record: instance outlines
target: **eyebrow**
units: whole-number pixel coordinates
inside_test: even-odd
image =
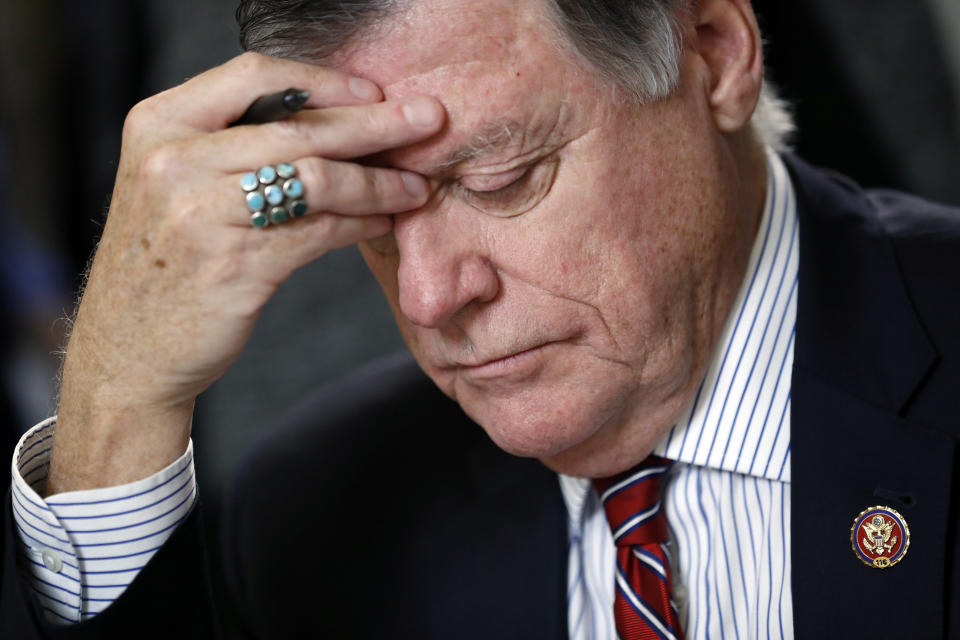
[[[498,122],[489,122],[481,125],[475,134],[463,145],[455,149],[442,159],[431,167],[428,176],[446,172],[456,166],[464,163],[501,150],[510,145],[516,138],[523,133],[523,127],[515,121],[506,120]]]

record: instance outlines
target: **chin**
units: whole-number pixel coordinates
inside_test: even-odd
[[[475,370],[425,369],[437,385],[483,428],[495,444],[508,453],[521,457],[537,458],[554,471],[582,477],[605,477],[632,467],[649,454],[661,433],[649,426],[662,422],[642,409],[651,402],[660,407],[662,398],[652,389],[640,387],[635,372],[620,362],[584,355],[584,350],[563,345],[554,345],[530,356],[498,367]]]
[[[601,390],[574,383],[558,385],[532,384],[506,391],[493,392],[468,385],[458,385],[456,399],[467,414],[482,427],[497,446],[513,455],[540,459],[553,468],[549,461],[578,457],[574,453],[591,457],[592,443],[607,440],[604,433],[618,423],[625,403],[615,384],[607,385]],[[564,468],[574,466],[566,463]]]
[[[624,388],[610,385],[603,389],[591,391],[578,386],[577,392],[563,391],[535,386],[520,390],[508,396],[491,397],[470,389],[458,390],[458,401],[466,413],[483,428],[496,445],[513,455],[538,459],[551,470],[573,476],[594,478],[611,476],[632,468],[648,456],[674,423],[674,402],[668,403],[669,412],[639,415]]]

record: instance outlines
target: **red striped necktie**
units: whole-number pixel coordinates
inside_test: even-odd
[[[665,546],[668,541],[668,530],[665,516],[661,508],[660,483],[671,462],[652,455],[638,466],[614,477],[594,480],[594,485],[603,504],[617,550],[617,560],[614,611],[616,626],[621,640],[682,640],[683,635],[676,610],[671,600],[672,584]]]

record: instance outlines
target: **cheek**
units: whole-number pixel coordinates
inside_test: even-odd
[[[495,254],[501,257],[498,265],[509,276],[549,295],[576,301],[591,303],[596,294],[597,283],[595,270],[597,255],[589,241],[585,242],[582,233],[578,233],[578,225],[571,224],[576,216],[567,215],[570,210],[563,211],[547,210],[538,213],[537,220],[532,218],[498,236]]]
[[[636,314],[637,302],[650,297],[652,285],[662,283],[667,288],[659,261],[669,251],[662,241],[670,236],[668,230],[658,228],[657,220],[647,209],[653,203],[659,203],[661,186],[640,170],[630,177],[609,162],[578,163],[571,161],[562,165],[550,194],[541,205],[519,219],[501,222],[514,227],[495,235],[495,253],[504,258],[500,266],[514,277],[550,294],[588,305],[603,316],[617,316],[632,307]]]
[[[618,162],[625,152],[581,154],[562,164],[552,191],[541,205],[519,220],[514,230],[497,235],[497,255],[514,257],[503,269],[548,294],[581,303],[581,310],[593,318],[590,342],[604,355],[640,366],[657,351],[669,351],[675,346],[687,342],[697,318],[699,255],[705,255],[704,207],[698,201],[697,192],[681,187],[694,176],[689,168],[669,164],[667,156],[635,155],[630,163]],[[613,148],[596,140],[589,141],[594,147]]]

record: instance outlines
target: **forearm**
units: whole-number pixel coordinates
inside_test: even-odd
[[[119,390],[119,386],[97,379],[96,374],[85,367],[85,350],[79,340],[72,340],[65,368],[59,415],[45,495],[119,485],[142,479],[166,467],[184,453],[189,441],[193,407],[193,400],[178,405],[157,407],[145,404]]]

